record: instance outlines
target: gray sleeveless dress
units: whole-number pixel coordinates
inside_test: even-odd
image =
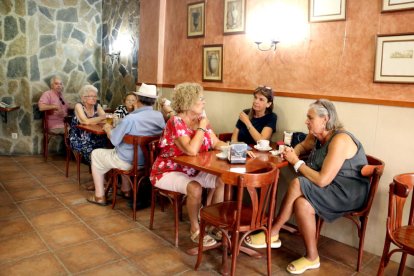
[[[360,172],[362,167],[367,164],[366,156],[362,144],[349,132],[341,130],[334,133],[328,142],[321,146],[318,142],[314,149],[312,150],[307,162],[308,166],[317,171],[321,170],[323,162],[328,152],[328,147],[331,142],[333,137],[339,133],[346,133],[351,137],[357,146],[357,153],[350,159],[345,160],[337,175],[330,184],[322,188],[318,186],[305,177],[301,176],[298,178],[300,183],[303,194],[313,207],[318,215],[328,222],[332,221],[351,211],[361,208],[367,198],[368,192],[368,187],[369,179],[362,176]]]

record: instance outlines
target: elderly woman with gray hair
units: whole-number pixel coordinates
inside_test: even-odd
[[[97,103],[97,97],[98,89],[92,85],[86,85],[81,88],[79,94],[82,102],[75,104],[75,115],[72,120],[69,136],[71,148],[81,153],[85,161],[90,164],[90,155],[93,149],[105,147],[106,142],[106,137],[102,135],[96,135],[82,130],[76,127],[78,124],[93,125],[105,121],[105,112],[99,103]]]
[[[309,269],[314,269],[320,267],[320,262],[317,247],[315,214],[329,222],[341,217],[346,213],[361,208],[367,198],[369,178],[362,176],[360,172],[362,167],[367,164],[367,159],[362,145],[352,134],[345,130],[339,120],[334,104],[327,100],[321,99],[311,104],[308,110],[306,122],[309,132],[305,140],[292,148],[286,148],[282,155],[300,175],[292,180],[271,230],[271,247],[276,248],[280,247],[279,232],[282,227],[294,213],[296,221],[305,243],[306,253],[304,257],[290,263],[287,267],[287,271],[293,274],[300,274]],[[266,248],[265,234],[262,232],[249,236],[246,240],[247,245],[254,248]],[[306,162],[299,159],[299,155],[310,154]]]

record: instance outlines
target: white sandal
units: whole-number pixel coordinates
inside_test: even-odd
[[[209,235],[208,234],[203,237],[203,247],[207,247],[215,245],[217,242],[216,240]],[[190,230],[190,238],[193,242],[198,244],[199,242],[199,238],[200,230],[198,230],[192,234]]]

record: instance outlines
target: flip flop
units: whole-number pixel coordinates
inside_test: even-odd
[[[222,233],[219,229],[215,227],[211,227],[208,231],[208,234],[216,240],[219,241],[223,240],[222,239]]]
[[[209,235],[208,234],[203,237],[203,247],[207,247],[215,245],[217,242],[216,240]],[[192,234],[190,230],[190,238],[193,242],[198,244],[199,242],[199,238],[200,230],[198,230]]]
[[[265,248],[267,248],[266,239],[265,233],[262,231],[258,233],[253,235],[249,235],[248,237],[250,240],[251,241],[246,240],[244,241],[247,246],[258,249]],[[281,247],[281,242],[278,235],[271,237],[271,248],[277,248]]]
[[[292,262],[288,265],[286,269],[289,273],[294,274],[301,274],[305,272],[306,270],[311,269],[315,269],[320,267],[320,261],[319,257],[313,261],[311,261],[307,259],[304,257],[302,257]],[[291,265],[294,269],[293,271],[290,267],[291,267]]]
[[[102,206],[106,206],[109,204],[106,201],[105,196],[101,197],[96,197],[95,195],[91,195],[87,200],[88,202]]]

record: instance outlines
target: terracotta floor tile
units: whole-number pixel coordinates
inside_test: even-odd
[[[92,219],[98,217],[102,217],[110,215],[112,215],[114,211],[111,207],[110,205],[106,206],[101,206],[87,202],[88,203],[84,204],[74,205],[70,207],[75,213],[83,219],[87,220],[88,219]]]
[[[131,260],[135,262],[137,267],[145,273],[149,275],[175,275],[193,269],[192,264],[183,262],[183,253],[177,250],[168,247],[164,247],[162,251],[157,250],[153,250],[143,255],[137,256],[132,257]]]
[[[20,258],[27,257],[44,252],[49,251],[45,245],[35,232],[31,232],[24,235],[20,235],[11,237],[2,241],[0,248],[0,264],[1,264],[7,261],[12,261]]]
[[[147,250],[152,250],[155,248],[161,248],[165,249],[172,246],[152,233],[145,230],[134,229],[129,231],[118,234],[111,236],[105,238],[118,252],[124,256],[131,256],[139,254]]]
[[[11,180],[7,180],[3,181],[3,184],[6,189],[10,192],[13,191],[17,191],[31,189],[39,188],[41,187],[40,183],[38,183],[34,177],[31,177],[27,178],[17,179]]]
[[[57,249],[71,245],[92,240],[98,238],[94,233],[81,223],[74,223],[76,224],[58,226],[56,227],[50,227],[47,229],[40,230],[40,234],[48,245],[53,249]]]
[[[64,184],[71,183],[75,184],[76,183],[73,179],[69,178],[66,178],[64,174],[60,175],[44,176],[38,177],[38,179],[43,185],[47,186],[51,186],[59,184]]]
[[[12,204],[7,204],[9,205],[1,205],[0,208],[0,219],[12,218],[13,217],[22,216],[22,215],[16,205]]]
[[[13,200],[12,199],[6,191],[2,190],[0,192],[0,206],[11,205],[9,204],[13,203]]]
[[[70,272],[75,273],[83,271],[89,269],[120,259],[120,256],[109,247],[100,240],[93,241],[70,247],[57,251],[56,250],[56,254]]]
[[[48,188],[52,193],[57,194],[73,193],[74,192],[79,191],[79,188],[77,184],[73,183],[61,183],[61,184],[50,186]]]
[[[19,202],[18,204],[25,214],[30,215],[37,214],[35,213],[43,212],[46,210],[51,210],[61,208],[64,206],[55,198],[53,197],[48,197],[46,198],[45,198],[30,200]]]
[[[46,212],[34,215],[30,219],[33,225],[38,228],[41,229],[56,225],[63,224],[71,224],[78,221],[78,220],[72,213],[65,209],[57,209],[55,210]]]
[[[70,205],[84,204],[87,203],[86,199],[90,192],[83,190],[79,191],[79,189],[77,192],[66,194],[57,195],[58,198],[65,204],[69,206]]]
[[[0,176],[0,181],[12,180],[17,179],[28,179],[32,177],[29,173],[27,173],[24,171],[21,170],[16,173],[1,173]]]
[[[378,271],[379,266],[381,257],[379,256],[375,256],[372,260],[372,261],[367,263],[363,263],[363,267],[362,267],[361,271],[363,275],[376,275]],[[386,267],[384,272],[384,276],[393,276],[398,275],[399,266],[399,262],[398,263],[394,261],[390,261]],[[404,274],[402,275],[414,275],[414,269],[406,266],[404,270]],[[398,255],[398,261],[400,260],[401,256],[400,252],[399,253],[394,255]],[[407,258],[408,262],[409,258],[413,258],[412,256]]]
[[[0,240],[2,240],[11,236],[16,235],[25,234],[25,233],[34,231],[33,227],[30,225],[26,218],[22,217],[18,217],[14,218],[4,219],[0,220]]]
[[[120,275],[125,276],[132,275],[130,276],[141,275],[145,275],[145,274],[139,271],[138,268],[126,261],[119,261],[112,263],[93,269],[87,271],[79,274],[80,275],[84,276],[88,275],[92,276],[101,275],[105,275],[109,276],[111,275],[116,276]]]
[[[17,201],[32,199],[45,197],[50,196],[50,193],[42,187],[38,187],[40,188],[27,189],[14,191],[10,191],[10,193],[14,200]]]
[[[25,275],[29,276],[36,275],[48,276],[61,275],[67,275],[67,273],[61,264],[56,259],[51,253],[46,253],[28,258],[0,266],[0,270],[2,275]]]
[[[94,229],[97,233],[103,236],[107,235],[111,235],[115,234],[135,228],[141,228],[142,226],[134,222],[131,218],[127,217],[117,214],[112,215],[108,216],[102,218],[98,217],[89,221],[88,220],[88,225]]]

